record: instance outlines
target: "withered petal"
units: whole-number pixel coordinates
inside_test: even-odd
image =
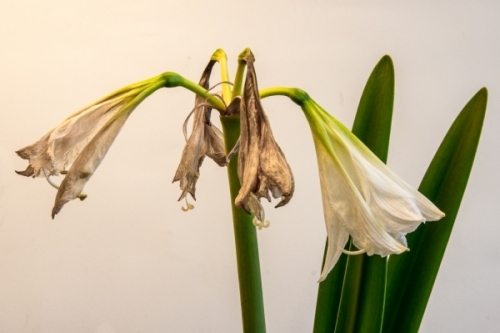
[[[240,144],[238,160],[238,174],[241,184],[241,188],[235,200],[235,205],[248,211],[250,197],[257,199],[264,197],[270,201],[269,192],[275,198],[282,198],[276,207],[280,207],[288,203],[293,196],[294,188],[294,182],[293,175],[282,151],[274,139],[268,119],[261,104],[253,61],[253,57],[250,52],[244,59],[247,63],[247,73],[240,108]]]
[[[49,175],[56,175],[70,165],[71,165],[81,151],[92,138],[102,125],[113,115],[115,110],[125,101],[119,96],[112,99],[102,101],[101,103],[84,108],[68,117],[58,125],[52,129],[36,142],[15,152],[22,158],[29,160],[29,166],[31,166],[32,172],[19,172],[18,174],[35,177],[39,176],[43,167]]]
[[[15,171],[17,174],[22,175],[28,177],[35,177],[35,171],[32,165],[28,165],[28,167],[23,171]]]
[[[196,95],[195,102],[195,106],[193,110],[193,126],[191,134],[188,139],[182,153],[181,160],[174,176],[173,182],[180,181],[180,187],[182,191],[179,200],[183,199],[188,193],[196,200],[195,194],[196,190],[196,183],[200,175],[199,170],[206,155],[215,161],[219,166],[226,166],[226,159],[222,134],[217,128],[210,123],[210,117],[212,108],[200,97]],[[216,61],[211,60],[205,69],[199,82],[199,85],[207,89],[209,85],[209,80],[212,69]]]
[[[91,177],[102,161],[133,109],[132,107],[129,111],[115,119],[112,119],[105,124],[85,147],[75,160],[62,182],[57,193],[54,206],[52,210],[52,218],[59,213],[63,206],[68,202],[78,197],[87,182]]]

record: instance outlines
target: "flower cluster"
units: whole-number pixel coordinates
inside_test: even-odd
[[[211,106],[197,95],[193,112],[194,119],[192,132],[184,148],[181,160],[173,181],[179,181],[182,192],[179,200],[185,197],[188,192],[195,199],[195,188],[196,182],[199,177],[199,169],[205,156],[208,156],[221,166],[226,165],[234,154],[238,153],[238,175],[241,185],[239,193],[235,200],[235,205],[256,217],[255,225],[261,227],[266,225],[264,210],[260,202],[260,198],[271,200],[270,194],[275,198],[282,198],[276,207],[280,207],[288,203],[293,196],[294,186],[293,175],[282,151],[274,139],[268,119],[264,112],[260,100],[255,70],[253,64],[254,60],[252,52],[247,52],[242,59],[246,64],[247,72],[242,96],[237,96],[226,109],[222,116],[230,116],[239,115],[241,131],[239,141],[226,158],[223,149],[224,144],[220,132],[210,121]],[[199,84],[203,88],[208,89],[208,82],[214,61],[211,61],[205,70]]]
[[[377,254],[383,256],[400,253],[408,250],[405,235],[415,230],[421,222],[439,220],[445,215],[420,193],[398,177],[343,125],[324,110],[304,93],[305,98],[300,103],[311,128],[316,148],[328,242],[327,254],[320,280],[324,280],[342,253],[355,254],[344,249],[350,235],[358,253]],[[210,122],[210,118],[214,103],[210,104],[206,100],[218,95],[208,93],[211,72],[216,60],[211,60],[203,73],[198,85],[187,80],[183,81],[197,94],[193,111],[193,127],[188,139],[184,125],[186,143],[173,181],[180,181],[181,194],[179,200],[189,193],[195,200],[196,184],[200,176],[200,168],[206,155],[220,166],[226,166],[234,154],[238,153],[238,165],[237,172],[241,187],[235,199],[235,205],[256,217],[256,227],[268,226],[260,199],[280,199],[276,207],[285,206],[291,199],[294,192],[294,178],[284,155],[274,138],[269,121],[261,103],[252,53],[247,49],[242,55],[240,61],[246,65],[246,75],[241,95],[234,97],[229,105],[224,105],[224,99],[217,100],[225,109],[217,108],[223,116],[240,116],[240,138],[234,148],[226,155],[222,132]],[[74,113],[33,144],[16,152],[19,156],[30,161],[28,167],[18,174],[33,177],[44,176],[50,181],[49,177],[61,174],[66,175],[58,189],[52,213],[53,218],[67,202],[76,198],[84,199],[83,188],[99,165],[130,114],[145,98],[158,89],[165,86],[177,86],[182,79],[174,73],[165,73],[172,76],[171,82],[161,75],[123,88]]]

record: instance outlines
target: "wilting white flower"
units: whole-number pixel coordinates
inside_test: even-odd
[[[191,134],[183,150],[181,160],[174,177],[173,182],[180,181],[180,187],[182,191],[179,200],[183,199],[188,193],[195,199],[196,183],[200,175],[199,170],[206,155],[214,160],[219,166],[226,166],[226,157],[222,132],[210,122],[210,118],[212,107],[201,97],[195,96],[195,106],[193,110],[193,126]],[[204,71],[198,85],[207,89],[209,88],[209,80],[212,69],[216,61],[211,60]]]
[[[21,158],[29,160],[29,164],[25,171],[15,171],[21,175],[34,177],[43,176],[48,177],[52,175],[67,174],[58,189],[54,206],[52,212],[52,218],[59,212],[65,203],[78,197],[82,198],[81,191],[99,165],[130,114],[141,101],[163,85],[161,77],[156,77],[123,88],[74,113],[51,130],[35,143],[16,152]]]
[[[324,266],[319,281],[324,280],[339,258],[350,236],[361,254],[365,252],[369,255],[377,254],[383,256],[401,253],[408,250],[405,235],[415,230],[421,222],[440,220],[445,215],[436,206],[415,189],[402,180],[381,161],[341,123],[312,101],[304,102],[303,108],[311,128],[316,148],[325,219],[328,237],[328,247]]]
[[[240,132],[238,166],[238,176],[241,184],[241,188],[235,200],[235,205],[254,215],[261,222],[257,224],[266,226],[265,215],[259,199],[265,197],[270,201],[269,191],[274,198],[282,198],[276,207],[281,207],[288,203],[293,196],[294,188],[294,181],[292,173],[283,153],[274,139],[269,122],[260,101],[255,70],[253,66],[253,56],[250,51],[244,58],[247,64],[247,74],[240,106]]]

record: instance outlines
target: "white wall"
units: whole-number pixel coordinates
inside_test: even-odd
[[[75,110],[119,87],[170,70],[197,81],[212,52],[220,47],[227,51],[233,73],[239,51],[248,46],[254,51],[260,88],[278,85],[301,87],[330,112],[351,126],[361,91],[374,65],[385,54],[392,55],[396,70],[396,97],[389,166],[416,187],[447,129],[466,102],[484,85],[489,88],[489,105],[483,135],[470,181],[422,326],[421,332],[498,332],[500,328],[500,258],[498,242],[500,206],[499,177],[499,99],[500,5],[494,1],[419,1],[417,5],[399,1],[164,1],[108,0],[64,1],[60,0],[34,1],[21,0],[0,2],[0,332],[239,332],[241,326],[234,249],[225,171],[207,159],[198,185],[196,209],[186,214],[180,211],[178,184],[171,184],[183,145],[181,125],[192,106],[194,96],[183,90],[160,90],[135,111],[85,190],[89,197],[85,202],[71,201],[53,221],[49,216],[56,192],[42,179],[27,179],[13,174],[27,165],[13,152],[31,143]],[[325,235],[315,157],[309,130],[300,109],[283,98],[272,98],[264,102],[277,139],[292,166],[296,180],[296,194],[288,206],[276,210],[266,204],[271,227],[259,233],[268,332],[311,332],[318,279]]]

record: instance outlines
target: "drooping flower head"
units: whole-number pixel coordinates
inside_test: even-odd
[[[58,190],[52,213],[53,218],[66,203],[78,197],[82,199],[86,197],[81,194],[84,186],[93,174],[99,165],[130,114],[138,104],[164,84],[160,76],[125,87],[74,113],[47,133],[38,141],[16,152],[21,158],[29,160],[29,164],[25,171],[16,171],[21,175],[34,177],[66,174]]]
[[[282,198],[276,207],[285,206],[293,196],[294,188],[294,181],[292,173],[283,153],[274,139],[269,122],[261,103],[257,83],[256,73],[253,64],[254,60],[252,52],[248,52],[243,59],[247,65],[247,73],[239,109],[240,115],[240,132],[238,166],[238,176],[241,184],[241,188],[235,200],[235,205],[254,215],[260,222],[265,223],[265,215],[259,199],[263,197],[270,201],[269,191],[274,198]]]
[[[381,161],[341,123],[325,111],[312,100],[308,100],[302,106],[312,131],[317,155],[325,219],[328,237],[328,247],[324,266],[319,281],[324,280],[342,253],[350,235],[355,246],[369,255],[377,254],[383,256],[401,253],[408,250],[405,235],[415,230],[421,222],[440,220],[445,215],[432,202],[400,178]]]
[[[180,187],[182,191],[179,200],[183,199],[188,193],[195,199],[196,183],[200,175],[199,170],[206,155],[214,160],[219,166],[226,166],[226,158],[222,133],[219,129],[210,122],[210,118],[212,107],[201,97],[197,95],[195,98],[195,106],[193,110],[193,125],[191,134],[183,150],[181,160],[174,177],[173,182],[180,181]],[[206,89],[209,89],[209,80],[212,69],[216,61],[211,60],[204,71],[198,85]]]

